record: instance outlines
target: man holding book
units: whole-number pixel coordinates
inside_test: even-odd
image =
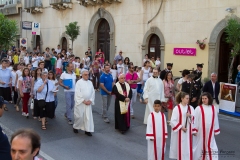
[[[75,86],[76,80],[76,76],[74,70],[73,64],[72,63],[68,63],[66,67],[66,71],[61,74],[59,81],[59,85],[63,87],[64,89],[66,104],[66,109],[65,116],[68,120],[68,122],[71,126],[73,124],[72,119],[73,121],[73,116],[74,98]]]

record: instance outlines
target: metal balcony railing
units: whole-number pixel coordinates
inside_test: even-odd
[[[71,3],[71,0],[49,0],[50,5],[57,4],[67,3]]]
[[[21,3],[21,0],[0,0],[0,5],[8,5]]]
[[[24,8],[27,9],[38,7],[42,7],[42,0],[24,0]]]

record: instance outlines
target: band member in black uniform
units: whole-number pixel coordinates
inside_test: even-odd
[[[200,85],[201,83],[202,73],[202,69],[204,64],[203,63],[201,64],[195,64],[197,65],[197,69],[193,71],[193,72],[195,76],[194,80],[197,81],[199,81]],[[202,89],[202,86],[201,87]]]
[[[182,90],[180,91],[188,93],[190,97],[190,100],[189,100],[191,107],[192,105],[195,109],[198,105],[198,100],[200,96],[201,92],[200,90],[200,86],[198,82],[194,81],[194,74],[189,74],[187,78],[187,82],[186,80],[183,84],[182,82]]]
[[[167,68],[162,71],[161,70],[160,77],[163,81],[167,72],[173,72],[171,71],[173,64],[174,63],[167,63]]]

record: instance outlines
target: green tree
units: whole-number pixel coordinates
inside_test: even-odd
[[[232,45],[231,56],[232,60],[229,67],[228,78],[228,83],[231,83],[232,81],[233,65],[235,59],[238,54],[239,56],[240,50],[240,22],[233,18],[232,18],[228,20],[227,26],[225,30],[225,31],[227,35],[226,42]]]
[[[77,25],[78,22],[73,22],[69,23],[66,27],[65,25],[66,29],[65,33],[69,36],[71,41],[72,41],[72,50],[73,48],[73,43],[77,38],[79,34],[80,36],[80,26]]]
[[[17,36],[19,29],[18,31],[18,26],[17,21],[9,19],[2,14],[0,12],[0,49],[8,49],[13,45],[16,40],[16,36]]]

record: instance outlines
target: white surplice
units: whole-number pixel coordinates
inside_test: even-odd
[[[208,160],[218,160],[218,148],[215,139],[215,135],[221,134],[220,133],[218,117],[217,109],[213,106],[201,105],[203,106],[198,106],[195,110],[195,121],[194,119],[195,126],[195,131],[198,135],[193,137],[193,160],[203,160],[201,159]]]
[[[94,132],[94,126],[92,112],[92,105],[94,105],[95,95],[95,93],[92,82],[88,80],[80,79],[81,80],[77,81],[75,89],[75,98],[74,117],[74,123],[73,128],[76,129],[80,129],[84,131],[90,132]],[[82,102],[85,100],[86,101],[90,100],[92,102],[90,105],[86,105]]]
[[[171,130],[170,151],[169,156],[171,159],[186,160],[191,160],[193,156],[192,149],[192,135],[194,128],[193,124],[194,116],[194,108],[191,106],[187,106],[189,105],[184,106],[181,104],[177,105],[179,106],[174,107],[171,119]],[[186,122],[186,114],[187,112],[191,114],[191,118],[189,117]],[[185,132],[180,128],[185,127],[187,128],[187,131]],[[187,127],[185,126],[186,124],[187,121]]]
[[[150,113],[153,112],[154,108],[153,110],[154,101],[156,100],[160,100],[161,102],[165,102],[164,89],[163,81],[159,78],[155,78],[151,77],[146,81],[144,88],[143,95],[144,100],[147,99],[148,99],[148,102],[146,106],[144,120],[144,124],[147,124],[147,120]]]
[[[154,111],[149,115],[147,123],[146,135],[146,138],[148,142],[148,160],[162,160],[164,159],[164,155],[166,148],[166,138],[168,137],[167,133],[167,129],[166,118],[164,114],[165,113],[160,112],[158,113]],[[149,140],[151,139],[155,140],[153,141]]]

